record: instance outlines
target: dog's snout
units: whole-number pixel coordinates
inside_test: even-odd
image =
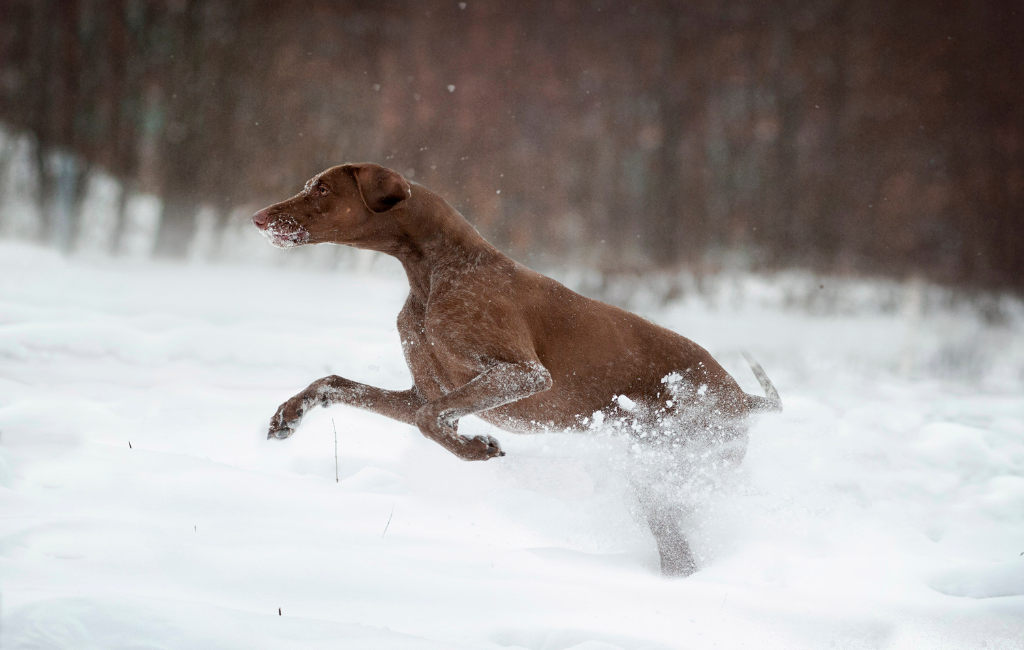
[[[252,221],[257,228],[263,229],[267,226],[270,216],[266,210],[262,210],[255,213],[252,217]]]

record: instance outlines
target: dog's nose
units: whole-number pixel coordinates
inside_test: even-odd
[[[265,228],[269,220],[269,215],[266,210],[262,210],[255,213],[252,217],[252,221],[254,225],[261,229]]]

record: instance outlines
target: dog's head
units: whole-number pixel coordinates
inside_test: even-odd
[[[347,164],[333,167],[315,176],[305,184],[303,191],[290,199],[263,209],[253,215],[252,221],[274,246],[285,248],[306,244],[329,243],[347,244],[358,247],[370,247],[391,229],[392,223],[382,214],[401,207],[413,195],[409,183],[398,173],[375,164]]]

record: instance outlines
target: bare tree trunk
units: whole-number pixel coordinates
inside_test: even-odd
[[[194,235],[196,214],[199,202],[198,181],[204,155],[201,106],[203,89],[197,88],[195,82],[199,59],[202,34],[202,3],[198,0],[188,0],[181,7],[171,6],[165,18],[168,22],[171,60],[165,68],[165,81],[169,94],[165,97],[168,118],[161,142],[164,204],[153,254],[162,257],[184,257]]]

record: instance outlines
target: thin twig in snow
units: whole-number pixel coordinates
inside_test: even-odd
[[[332,426],[334,430],[335,453],[336,469],[336,483],[340,482],[339,481],[338,474],[338,466],[337,443],[337,433],[335,423],[332,417]]]
[[[383,539],[389,526],[394,512],[394,508],[395,506],[393,505],[388,521],[382,534],[382,538],[380,539]]]

